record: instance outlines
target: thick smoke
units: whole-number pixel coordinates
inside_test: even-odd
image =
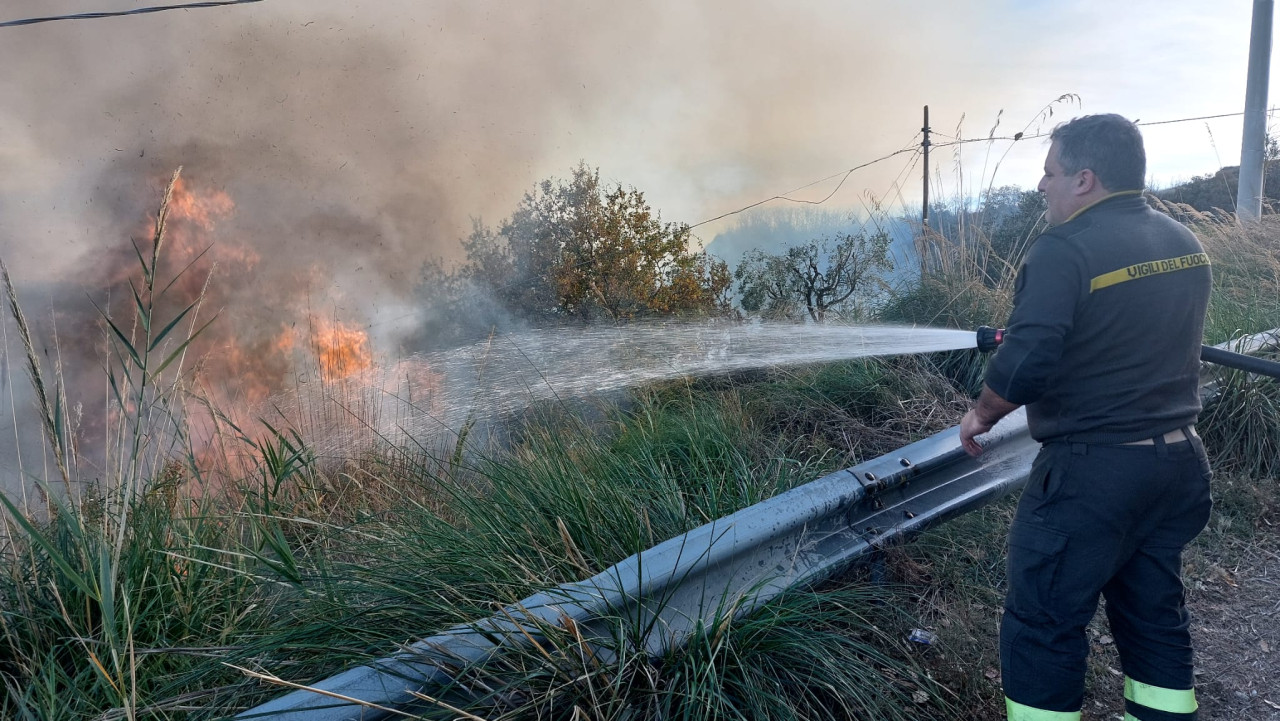
[[[402,301],[423,259],[454,256],[473,215],[494,222],[513,209],[524,189],[550,174],[565,175],[579,159],[602,166],[605,177],[638,186],[673,220],[696,222],[699,215],[809,180],[911,140],[925,94],[884,103],[895,74],[877,71],[897,53],[881,36],[849,37],[836,22],[825,28],[823,15],[863,15],[894,26],[910,13],[849,11],[840,3],[784,13],[769,3],[733,3],[720,8],[671,2],[633,4],[451,2],[305,3],[282,0],[241,7],[36,26],[6,33],[0,55],[8,71],[0,86],[8,102],[0,117],[11,172],[4,179],[4,252],[22,278],[92,257],[120,240],[127,222],[153,205],[145,192],[181,163],[192,181],[227,191],[237,203],[236,224],[255,246],[271,248],[263,263],[314,262],[335,275],[344,295],[359,295],[369,303]],[[7,13],[43,10],[38,3],[7,3]],[[31,249],[31,236],[56,239],[54,248]],[[363,230],[354,239],[337,231],[345,226]]]
[[[1106,21],[1039,3],[857,4],[841,0],[795,5],[760,1],[616,3],[380,0],[269,0],[244,6],[0,29],[0,246],[46,347],[57,317],[65,367],[82,367],[100,402],[101,331],[89,297],[123,311],[120,281],[136,264],[129,238],[143,240],[165,181],[180,164],[189,190],[208,198],[223,192],[233,205],[190,243],[215,247],[190,273],[200,279],[217,262],[204,314],[222,313],[209,338],[209,364],[223,356],[223,378],[246,379],[236,364],[257,363],[252,375],[271,388],[287,383],[294,368],[276,352],[281,334],[315,316],[363,327],[386,358],[406,352],[421,315],[412,291],[425,260],[456,260],[473,216],[495,223],[515,208],[523,191],[550,175],[565,176],[580,159],[601,167],[603,177],[641,188],[666,220],[695,222],[911,144],[923,103],[932,105],[935,128],[953,133],[963,111],[982,134],[1002,107],[1006,118],[1029,119],[1050,99],[1071,90],[1122,113],[1087,78],[1114,78],[1117,66],[1133,84],[1110,97],[1148,99],[1166,56],[1141,52],[1132,28],[1149,28],[1167,49],[1180,46],[1167,3],[1142,2],[1111,9]],[[886,195],[908,158],[861,172],[832,204],[859,209],[862,188]],[[87,10],[81,2],[9,0],[3,19]],[[1044,148],[1028,146],[1005,159],[1005,173],[1024,163],[1029,184]],[[1214,27],[1211,11],[1188,4],[1176,14],[1197,34]],[[1183,84],[1235,92],[1231,84],[1186,77]],[[1115,57],[1131,45],[1139,55]],[[714,225],[698,231],[711,241]]]
[[[857,4],[834,0],[789,7],[766,1],[609,3],[386,0],[357,4],[335,0],[272,0],[245,6],[5,29],[2,44],[0,147],[0,249],[23,280],[84,261],[121,238],[123,223],[152,205],[140,191],[182,163],[193,181],[228,191],[240,208],[235,221],[255,245],[272,248],[265,262],[314,262],[333,276],[342,296],[359,296],[365,305],[402,303],[422,260],[453,257],[473,215],[494,222],[513,209],[522,191],[549,174],[565,175],[579,159],[602,166],[604,177],[640,187],[669,220],[694,222],[911,144],[923,103],[932,105],[935,129],[953,134],[962,113],[971,119],[966,134],[984,134],[1001,107],[1009,130],[1016,130],[1052,98],[1072,90],[1097,103],[1090,88],[1119,64],[1141,89],[1114,91],[1131,98],[1168,95],[1146,81],[1169,57],[1141,49],[1135,25],[1177,48],[1177,31],[1217,29],[1209,10],[1150,13],[1171,3],[1135,2],[1102,18],[1041,3]],[[832,203],[858,209],[863,188],[885,196],[907,159],[861,172]],[[85,10],[80,3],[22,0],[5,3],[5,16]],[[1019,161],[1034,175],[1043,148],[1005,159],[1008,182],[1020,182]],[[1068,60],[1059,50],[1071,37],[1080,56]],[[345,225],[367,231],[352,239],[335,231]],[[934,159],[945,170],[956,161],[942,151]],[[981,165],[981,147],[963,162]],[[1137,58],[1116,57],[1131,46]]]

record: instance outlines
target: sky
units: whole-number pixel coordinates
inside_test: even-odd
[[[929,104],[935,143],[1049,129],[1059,120],[1094,112],[1115,112],[1145,122],[1238,112],[1243,105],[1252,2],[1188,0],[1002,0],[885,2],[748,0],[615,2],[452,0],[267,0],[238,6],[0,28],[0,251],[20,285],[59,282],[36,293],[61,293],[99,272],[103,252],[120,246],[157,204],[160,185],[179,164],[192,188],[227,194],[234,206],[211,232],[212,241],[252,248],[258,269],[225,282],[260,285],[292,266],[309,265],[313,299],[378,317],[399,314],[424,260],[454,258],[474,219],[496,225],[542,178],[567,176],[579,161],[599,168],[603,179],[641,189],[665,220],[698,223],[919,143],[922,107]],[[1150,181],[1162,186],[1238,162],[1241,118],[1146,126]],[[1035,187],[1046,147],[1041,139],[934,149],[934,196],[954,197],[991,183]],[[920,164],[908,152],[854,173],[836,190],[837,177],[792,194],[800,200],[830,197],[825,207],[857,211],[877,202],[906,207],[920,202]],[[117,0],[7,0],[0,4],[0,21],[62,13],[133,9],[152,3]],[[709,243],[729,220],[697,227],[698,238]]]

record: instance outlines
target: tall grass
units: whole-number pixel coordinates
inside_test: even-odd
[[[157,269],[176,172],[159,207],[149,249],[136,248],[141,282],[129,286],[135,311],[130,325],[121,325],[104,310],[102,320],[110,348],[107,381],[113,404],[106,420],[113,442],[101,467],[93,468],[79,454],[60,365],[49,374],[33,351],[33,340],[6,269],[4,275],[10,310],[27,355],[27,364],[46,440],[64,487],[59,491],[40,479],[48,507],[43,517],[1,495],[6,510],[5,567],[0,618],[0,675],[8,692],[2,710],[12,718],[71,719],[109,707],[125,718],[136,718],[153,683],[185,665],[180,654],[153,660],[152,653],[185,643],[191,622],[212,619],[242,598],[243,578],[234,574],[212,574],[166,555],[176,536],[196,544],[222,535],[212,516],[191,497],[178,498],[177,489],[191,474],[181,410],[183,395],[181,365],[187,349],[200,330],[182,322],[194,323],[202,296],[166,318],[160,315],[170,285],[158,286]],[[99,483],[82,483],[81,471],[101,474]]]
[[[590,576],[656,543],[820,476],[954,424],[981,374],[976,353],[862,361],[674,383],[638,390],[622,405],[603,404],[589,413],[551,402],[509,421],[497,446],[462,437],[455,448],[355,446],[334,457],[315,453],[304,428],[233,424],[221,417],[219,444],[195,448],[183,414],[193,402],[182,361],[203,325],[199,300],[175,303],[164,295],[172,279],[159,277],[168,193],[149,247],[140,248],[130,315],[103,315],[114,443],[90,484],[59,374],[43,368],[11,284],[8,297],[33,383],[44,391],[38,411],[54,463],[47,479],[48,513],[7,500],[0,580],[0,717],[26,719],[223,718],[281,691],[260,677],[308,683],[448,626],[481,618],[538,590]],[[657,719],[963,718],[974,705],[963,683],[958,699],[928,676],[901,640],[912,625],[933,625],[943,617],[905,601],[901,591],[853,578],[816,589],[791,592],[746,617],[727,607],[683,648],[650,658],[634,620],[610,619],[606,637],[587,640],[571,623],[548,627],[533,646],[463,670],[444,697],[422,704],[425,717]],[[1008,308],[1011,276],[993,274],[984,254],[947,247],[948,261],[895,300],[894,318],[962,326],[999,323]],[[1210,323],[1224,337],[1280,325],[1280,315],[1263,295],[1275,277],[1256,263],[1274,248],[1275,224],[1241,236],[1223,224],[1202,231],[1220,279]],[[933,539],[922,556],[895,564],[900,583],[941,593],[967,584],[998,586],[998,542]],[[1274,422],[1274,386],[1236,387],[1226,381],[1222,405],[1209,408],[1201,427],[1219,462],[1247,458]],[[953,526],[1000,524],[997,509]]]
[[[93,604],[67,600],[68,577],[48,565],[56,557],[80,558],[107,540],[95,527],[77,531],[74,509],[59,517],[61,546],[25,545],[28,573],[6,579],[6,610],[25,604],[18,630],[6,639],[7,715],[30,718],[130,717],[187,710],[195,717],[220,717],[273,693],[222,664],[259,669],[304,682],[389,652],[418,634],[479,617],[553,583],[583,578],[665,538],[815,477],[820,467],[786,460],[779,441],[755,434],[735,415],[709,404],[645,404],[604,431],[580,429],[571,441],[553,428],[531,427],[509,453],[450,466],[451,459],[403,457],[322,470],[287,435],[263,453],[262,477],[242,489],[246,499],[237,507],[167,495],[158,485],[136,503],[117,594],[132,611],[133,677],[97,681],[97,646],[86,634],[102,621]],[[849,612],[884,594],[840,590],[788,597],[743,620],[725,616],[688,648],[654,660],[637,651],[636,631],[618,621],[616,658],[593,672],[590,682],[611,679],[606,690],[579,683],[538,692],[539,681],[568,661],[507,656],[492,668],[473,670],[485,679],[501,677],[524,692],[469,698],[478,710],[502,708],[509,717],[573,717],[575,707],[597,718],[655,718],[674,709],[701,718],[747,718],[755,707],[783,717],[812,718],[817,707],[842,718],[909,718],[895,711],[916,692],[935,704],[940,694],[903,653],[882,650],[871,640],[885,636]],[[341,495],[335,477],[360,478],[361,493]],[[57,599],[90,610],[91,619],[60,608]],[[586,705],[591,693],[603,694],[599,708]],[[340,496],[350,504],[335,513],[331,504]],[[753,704],[735,712],[744,697]]]
[[[103,307],[113,443],[89,483],[66,415],[66,389],[28,353],[32,382],[46,391],[40,409],[62,490],[46,484],[48,512],[21,508],[7,498],[0,593],[0,717],[24,719],[222,718],[280,691],[237,669],[306,682],[388,653],[418,636],[483,616],[550,585],[584,578],[662,540],[813,479],[843,459],[802,450],[821,430],[797,422],[758,423],[755,409],[769,405],[766,394],[642,391],[625,409],[607,406],[592,422],[555,404],[535,409],[509,430],[507,445],[440,454],[425,448],[350,448],[346,458],[319,460],[297,428],[237,425],[219,414],[219,444],[196,449],[186,424],[192,380],[181,371],[185,354],[208,320],[197,321],[201,299],[176,304],[165,294],[174,279],[159,277],[171,184],[160,206],[150,247],[139,248],[131,312],[121,317]],[[556,653],[504,656],[492,667],[469,670],[480,679],[506,679],[503,694],[473,694],[462,700],[479,710],[514,717],[664,718],[673,713],[700,718],[913,717],[901,709],[944,708],[940,692],[886,636],[890,605],[876,589],[834,589],[787,595],[745,619],[730,610],[683,649],[650,659],[635,627],[618,620],[612,661],[591,661],[588,679],[546,686],[547,679],[564,679],[573,641],[562,637]],[[798,374],[780,382],[828,404],[852,403],[872,423],[888,372],[868,364],[842,380]],[[35,347],[11,284],[9,305],[25,346]]]
[[[1198,232],[1213,263],[1214,286],[1206,322],[1206,343],[1221,343],[1247,335],[1280,327],[1280,216],[1265,215],[1258,224],[1239,225],[1226,213],[1200,213],[1185,205],[1155,201],[1158,207],[1189,224]],[[1280,477],[1280,380],[1224,369],[1217,369],[1217,392],[1207,403],[1199,423],[1217,470],[1261,479]]]
[[[427,718],[459,718],[454,709],[462,706],[479,718],[530,719],[867,719],[905,720],[953,713],[942,689],[921,668],[903,661],[904,651],[889,631],[902,620],[896,605],[886,604],[886,592],[862,586],[786,593],[749,617],[736,617],[732,608],[724,608],[683,648],[652,659],[638,652],[629,619],[605,619],[613,634],[589,639],[572,623],[539,627],[531,648],[485,665],[461,670],[445,698],[434,698],[423,714]]]

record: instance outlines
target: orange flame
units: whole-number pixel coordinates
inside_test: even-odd
[[[256,266],[260,257],[253,249],[243,244],[220,239],[215,244],[209,234],[220,221],[232,215],[236,204],[225,191],[201,188],[198,192],[184,177],[178,177],[169,202],[163,265],[172,272],[184,268],[200,254],[207,252],[210,261],[232,272],[244,272]],[[123,284],[137,269],[130,251],[114,264],[108,280],[109,285]],[[145,220],[145,228],[139,237],[149,240],[155,235],[155,217]],[[197,274],[190,274],[185,284],[199,287],[202,283]]]
[[[226,192],[219,190],[207,190],[197,194],[191,191],[184,177],[178,177],[169,205],[169,211],[172,217],[199,225],[205,230],[212,230],[218,217],[227,216],[234,210],[235,204]]]
[[[143,303],[154,301],[154,316],[164,323],[200,299],[200,303],[156,352],[170,353],[191,329],[202,328],[183,363],[170,366],[167,372],[188,375],[199,399],[189,403],[187,419],[201,469],[233,462],[220,425],[223,416],[251,434],[260,407],[277,393],[306,384],[318,374],[321,383],[342,383],[344,389],[373,368],[373,342],[356,319],[347,324],[332,317],[306,317],[311,298],[329,280],[323,267],[284,263],[260,253],[251,237],[238,237],[237,205],[227,192],[210,187],[197,179],[178,178],[169,201],[165,243],[159,255],[154,299],[142,294]],[[127,285],[140,289],[138,250],[149,265],[155,217],[138,217],[133,241],[111,248],[93,268],[85,270],[85,282],[97,287],[114,322],[130,327],[129,320],[137,311]],[[86,316],[84,334],[87,338],[97,318]],[[83,379],[76,387],[92,388],[95,380]],[[218,312],[218,323],[203,325]],[[414,391],[429,383],[425,379]]]
[[[318,319],[311,329],[310,345],[318,360],[322,376],[327,382],[349,377],[371,368],[373,360],[367,333],[355,326],[345,324],[335,320]]]

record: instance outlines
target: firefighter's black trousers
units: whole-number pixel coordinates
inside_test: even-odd
[[[1011,717],[1034,718],[1069,718],[1081,709],[1088,648],[1085,629],[1096,610],[1099,594],[1106,598],[1106,611],[1126,678],[1126,706],[1131,717],[1147,721],[1195,719],[1192,652],[1180,573],[1182,549],[1206,526],[1210,511],[1210,471],[1199,437],[1178,443],[1116,446],[1057,443],[1045,444],[1036,458],[1009,534],[1009,587],[1001,631],[1002,674]]]

